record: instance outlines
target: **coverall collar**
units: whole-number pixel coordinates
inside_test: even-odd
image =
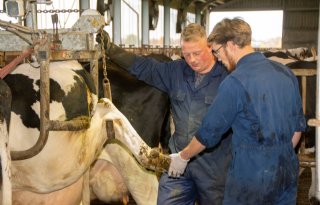
[[[192,89],[194,91],[196,91],[206,86],[211,82],[212,78],[222,75],[225,72],[224,67],[223,67],[221,62],[219,61],[217,61],[214,65],[212,69],[208,72],[197,88],[195,88],[195,71],[194,71],[189,67],[184,71],[184,75],[189,85]]]
[[[238,62],[236,66],[236,68],[241,67],[243,66],[240,66],[248,63],[248,62],[252,63],[254,61],[258,61],[258,62],[267,58],[260,52],[252,52],[254,53],[249,53],[249,54],[242,57]]]

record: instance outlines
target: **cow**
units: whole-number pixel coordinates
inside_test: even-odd
[[[166,151],[168,148],[168,141],[171,134],[169,121],[170,113],[170,104],[168,95],[154,87],[149,85],[133,76],[123,68],[111,61],[107,61],[107,65],[106,69],[108,78],[110,82],[111,88],[112,100],[115,105],[127,118],[138,133],[150,147],[158,147],[160,142],[162,147]],[[161,62],[167,62],[172,60],[165,55],[152,53],[146,56]],[[104,78],[103,73],[102,64],[100,61],[99,66],[99,82],[103,82]],[[99,85],[99,93],[98,91],[99,98],[103,97],[103,86]],[[89,71],[89,65],[85,64],[84,67]]]
[[[11,165],[10,152],[8,148],[9,139],[8,132],[8,127],[10,123],[10,117],[11,97],[11,93],[10,89],[5,82],[1,79],[0,80],[0,144],[1,166],[1,183],[3,187],[2,190],[3,198],[1,194],[1,202],[4,204],[11,204],[12,200],[12,192],[11,194],[12,185],[10,179],[11,173],[10,169]]]
[[[121,144],[114,143],[110,143],[103,149],[102,153],[98,158],[97,162],[103,162],[104,160],[111,163],[117,170],[121,170],[121,174],[123,181],[125,185],[128,189],[130,194],[134,200],[138,205],[149,205],[156,204],[157,200],[158,186],[158,179],[156,174],[152,171],[144,168],[139,165],[136,161],[131,154],[128,149],[124,149]],[[96,190],[94,194],[99,194],[98,200],[106,202],[105,198],[104,198],[108,190],[105,190],[106,186],[104,184],[100,189]],[[105,176],[109,173],[108,169],[106,172],[101,172],[94,175],[90,180],[94,179],[96,177],[98,182],[102,183],[102,180],[106,180]],[[117,189],[116,194],[121,195],[117,197],[122,197],[122,201],[126,201],[126,195],[121,192],[125,189]],[[134,176],[131,175],[134,169]],[[105,163],[101,166],[105,167]]]
[[[313,48],[309,50],[310,49],[303,47],[299,47],[301,48],[283,49],[271,49],[264,52],[264,55],[269,58],[276,57],[284,59],[291,59],[305,61],[305,59],[310,57],[315,54],[314,53]]]
[[[97,98],[91,83],[87,83],[89,78],[87,74],[80,64],[74,61],[64,61],[50,63],[50,75],[51,95],[50,106],[51,114],[50,119],[55,120],[70,120],[79,117],[91,117],[90,126],[87,130],[73,131],[50,131],[48,142],[42,151],[37,155],[29,159],[18,161],[13,161],[12,166],[12,181],[13,189],[18,191],[25,190],[41,194],[46,194],[59,190],[75,183],[82,184],[78,181],[84,173],[101,152],[108,137],[105,130],[106,120],[113,120],[116,139],[127,147],[130,151],[141,163],[145,165],[150,162],[150,156],[145,155],[150,153],[150,148],[140,137],[123,114],[107,99],[102,99],[100,103],[96,103]],[[9,86],[12,92],[12,104],[11,121],[9,129],[10,140],[9,145],[12,150],[25,150],[33,145],[39,134],[39,69],[34,68],[28,64],[22,64],[11,74],[6,77],[5,81]],[[109,157],[109,162],[112,159],[119,173],[126,170],[121,163],[121,158],[118,156],[112,156],[116,158]],[[152,178],[154,183],[155,176],[150,178]],[[134,193],[132,189],[130,192]]]
[[[167,153],[168,151],[168,141],[171,134],[170,116],[169,99],[167,95],[161,91],[137,79],[130,74],[123,68],[111,61],[107,61],[107,75],[111,85],[112,101],[121,112],[125,115],[137,132],[150,147],[154,147],[161,146],[162,152]],[[97,172],[90,177],[92,196],[93,198],[96,194],[99,200],[108,203],[110,198],[109,193],[111,193],[104,190],[108,187],[98,183],[105,180],[109,175],[108,173],[109,161],[98,158],[98,163],[101,168],[99,173]],[[161,62],[171,61],[171,59],[165,55],[152,53],[145,57],[153,58]],[[102,64],[100,61],[99,68],[99,82],[103,82],[103,75]],[[152,200],[146,200],[137,204],[154,204],[156,200],[154,195]],[[99,96],[103,97],[103,88],[99,83]],[[141,201],[141,197],[136,197],[132,194],[135,201]],[[88,71],[90,65],[84,65]],[[117,200],[122,199],[118,195]],[[119,188],[119,190],[123,190],[123,188]]]

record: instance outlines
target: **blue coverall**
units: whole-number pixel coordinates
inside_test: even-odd
[[[196,132],[201,122],[217,93],[217,89],[222,81],[227,75],[227,71],[221,63],[217,62],[213,68],[204,78],[196,88],[195,85],[195,73],[184,60],[180,60],[171,62],[160,63],[150,58],[145,58],[137,57],[134,64],[130,69],[133,75],[151,85],[165,92],[169,95],[171,103],[171,109],[175,126],[175,131],[169,142],[170,152],[175,153],[181,151],[190,141]],[[166,172],[161,176],[158,195],[158,204],[163,205],[173,204],[193,205],[196,199],[200,205],[213,205],[222,203],[227,169],[231,161],[231,137],[224,137],[225,139],[216,147],[206,150],[189,162],[185,174],[178,179],[170,178]]]
[[[296,198],[299,163],[291,141],[295,131],[304,131],[306,125],[303,113],[297,80],[293,73],[285,66],[267,59],[260,53],[252,53],[245,56],[238,61],[236,68],[223,82],[220,87],[217,95],[196,135],[197,140],[207,147],[215,146],[221,139],[221,134],[231,126],[233,131],[232,142],[232,161],[228,173],[223,204],[238,205],[259,205],[296,204]]]

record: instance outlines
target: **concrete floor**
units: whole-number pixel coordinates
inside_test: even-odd
[[[297,205],[310,205],[309,198],[308,200],[308,195],[309,189],[311,185],[311,172],[310,168],[306,168],[302,173],[299,178],[298,187],[297,201]],[[313,205],[315,205],[314,203]]]

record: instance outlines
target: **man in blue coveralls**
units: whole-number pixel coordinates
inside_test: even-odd
[[[177,154],[172,154],[169,174],[173,176],[180,176],[184,171],[189,159],[206,148],[214,146],[221,140],[221,135],[231,127],[233,131],[232,142],[232,160],[227,177],[223,204],[238,205],[244,204],[248,205],[285,204],[296,204],[297,185],[299,164],[294,148],[297,144],[306,126],[305,119],[303,114],[297,79],[288,67],[266,59],[260,52],[255,52],[251,46],[251,28],[246,22],[238,18],[224,19],[215,26],[208,39],[212,46],[215,54],[230,71],[235,70],[227,76],[220,86],[216,97],[202,123],[189,145]]]
[[[129,67],[122,66],[139,79],[167,93],[170,97],[171,107],[175,127],[175,131],[169,141],[169,146],[171,153],[176,153],[182,150],[190,141],[197,130],[210,105],[217,94],[217,90],[220,84],[227,75],[227,71],[220,61],[219,63],[212,54],[212,49],[207,40],[207,36],[203,27],[197,24],[191,23],[181,32],[181,49],[184,60],[178,60],[170,62],[160,63],[151,58],[139,57],[129,53],[114,45],[107,46],[110,59],[117,64],[133,65]],[[231,137],[225,136],[223,141],[217,146],[205,150],[191,160],[186,170],[185,174],[178,179],[168,176],[168,173],[163,173],[159,181],[158,202],[159,205],[194,205],[195,201],[202,205],[220,205],[222,202],[225,184],[226,175],[231,159]],[[120,61],[126,59],[124,63]]]

